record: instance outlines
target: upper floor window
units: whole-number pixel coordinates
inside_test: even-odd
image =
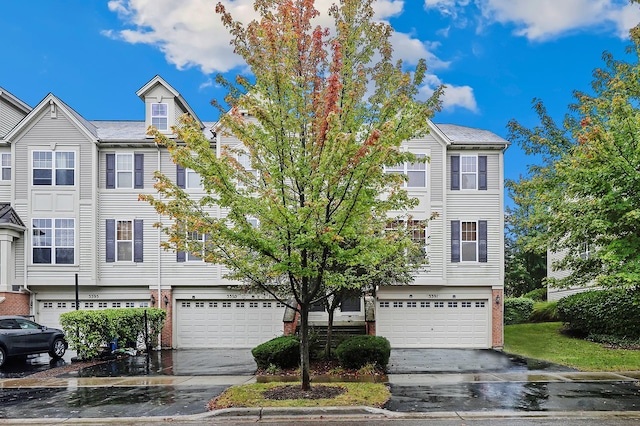
[[[74,219],[57,219],[32,219],[32,258],[34,264],[74,264],[75,240],[75,223]]]
[[[407,176],[407,179],[403,187],[409,187],[422,188],[426,187],[426,161],[418,161],[411,163],[404,163],[393,166],[385,167],[385,173],[392,174],[403,174]],[[425,154],[416,154],[416,157],[424,160],[426,156]]]
[[[585,242],[584,242],[580,244],[579,249],[579,257],[584,260],[590,258],[593,252],[593,248],[592,247],[589,243]]]
[[[106,219],[106,262],[143,262],[143,220],[139,219],[133,220],[124,220]]]
[[[487,190],[487,156],[465,155],[455,155],[451,157],[451,190]]]
[[[244,153],[237,154],[237,160],[240,165],[246,174],[251,174],[254,178],[258,178],[258,170],[254,169],[251,163],[251,160],[248,154]],[[244,180],[240,180],[238,183],[239,186],[245,186]]]
[[[151,125],[155,127],[160,131],[164,131],[168,130],[168,103],[151,103]]]
[[[203,189],[202,178],[200,174],[189,168],[185,168],[177,163],[176,168],[176,183],[179,188],[188,189]]]
[[[487,221],[483,220],[477,221],[461,221],[455,220],[451,222],[451,262],[487,262]]]
[[[186,261],[198,261],[202,262],[204,259],[204,252],[206,236],[203,234],[196,232],[191,232],[189,238],[194,243],[188,244],[191,246],[186,254]]]
[[[0,180],[5,181],[7,181],[11,180],[11,153],[2,153],[0,157],[1,165],[1,169]]]
[[[43,185],[72,186],[75,184],[75,152],[34,151],[32,154],[33,181],[33,185]]]
[[[422,220],[411,220],[407,221],[395,220],[387,224],[387,229],[400,229],[406,227],[411,236],[411,240],[419,250],[413,251],[408,254],[413,262],[420,262],[426,258],[427,252],[426,222]]]
[[[117,188],[122,188],[127,189],[132,188],[139,189],[144,188],[144,154],[140,153],[106,153],[106,188],[110,189]]]

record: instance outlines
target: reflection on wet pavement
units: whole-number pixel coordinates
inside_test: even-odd
[[[452,384],[442,383],[432,385],[410,386],[390,384],[392,396],[384,408],[394,411],[409,412],[450,411],[492,411],[497,410],[520,411],[633,411],[640,410],[640,388],[636,382],[483,382],[481,383],[468,382]]]

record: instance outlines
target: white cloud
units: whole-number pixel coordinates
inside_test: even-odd
[[[437,9],[442,15],[449,16],[458,23],[464,22],[463,15],[471,14],[480,12],[480,16],[476,17],[478,28],[482,29],[484,25],[496,22],[504,24],[516,24],[515,34],[529,39],[538,41],[557,37],[569,32],[600,26],[611,27],[614,32],[621,37],[627,37],[629,29],[636,25],[640,19],[640,8],[636,5],[630,5],[627,0],[474,0],[475,8],[470,7],[470,0],[424,0],[425,9]]]
[[[233,53],[230,35],[215,12],[215,5],[220,0],[182,0],[178,2],[174,0],[110,0],[107,5],[111,11],[116,13],[126,28],[118,30],[111,29],[102,32],[105,36],[136,44],[147,44],[158,48],[165,56],[167,61],[180,69],[194,67],[198,68],[205,74],[216,72],[226,72],[246,65],[241,57]],[[439,68],[446,67],[447,63],[439,59],[432,53],[433,45],[419,40],[408,34],[395,33],[393,38],[395,58],[404,60],[407,64],[415,64],[419,58],[426,58],[430,68]],[[239,19],[246,23],[258,17],[253,8],[253,0],[223,0],[222,2],[235,19]],[[378,0],[374,5],[375,19],[385,21],[402,13],[404,0]],[[332,19],[326,12],[336,0],[316,0],[316,8],[322,13],[315,23],[328,27],[333,23]]]
[[[449,111],[459,108],[466,109],[474,113],[479,112],[473,89],[471,86],[458,86],[444,83],[444,87],[444,92],[440,99],[442,103],[442,110]],[[435,75],[431,74],[426,76],[424,85],[420,88],[419,99],[426,100],[432,95],[435,89],[443,84],[443,82]]]

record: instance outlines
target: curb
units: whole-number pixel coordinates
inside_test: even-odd
[[[570,412],[556,411],[538,411],[524,412],[502,411],[478,411],[460,412],[456,411],[440,412],[394,412],[383,409],[362,406],[352,407],[302,407],[298,408],[278,407],[234,408],[223,409],[199,414],[179,416],[89,418],[0,419],[0,424],[58,425],[63,424],[89,425],[106,424],[130,424],[143,423],[147,424],[164,423],[183,423],[198,424],[207,420],[230,421],[258,421],[263,419],[287,421],[306,420],[310,421],[326,419],[349,421],[382,420],[386,419],[393,420],[445,420],[449,419],[464,420],[517,419],[544,419],[548,418],[559,419],[640,419],[640,411],[574,411]]]

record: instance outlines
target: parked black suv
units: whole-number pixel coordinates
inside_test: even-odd
[[[24,356],[32,354],[47,353],[54,358],[62,358],[68,346],[63,331],[58,329],[46,327],[20,316],[0,316],[0,368],[4,365],[8,357],[19,356]]]

